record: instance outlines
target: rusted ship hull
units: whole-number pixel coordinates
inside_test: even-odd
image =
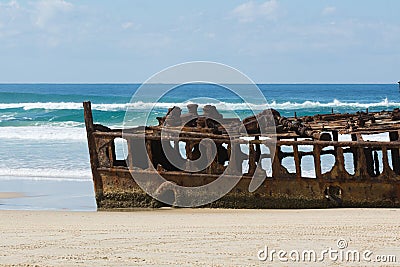
[[[249,169],[231,191],[223,197],[205,206],[219,208],[318,208],[341,207],[400,207],[400,165],[399,152],[400,144],[397,124],[392,123],[389,127],[367,129],[369,133],[389,132],[391,142],[373,142],[363,141],[361,135],[364,131],[352,132],[353,141],[344,142],[337,140],[337,131],[335,127],[332,131],[333,140],[300,140],[288,133],[280,134],[276,144],[275,154],[272,160],[271,155],[261,153],[259,146],[264,144],[268,147],[268,141],[256,140],[238,140],[238,143],[247,144],[250,148],[248,158]],[[115,138],[126,138],[129,154],[134,154],[129,144],[134,143],[135,135],[124,137],[121,130],[112,130],[100,125],[94,125],[89,102],[84,103],[86,125],[93,178],[98,209],[156,208],[164,205],[141,190],[136,181],[148,181],[154,173],[153,162],[139,169],[129,169],[123,161],[116,159],[115,146]],[[161,175],[167,180],[181,186],[190,187],[199,186],[210,183],[219,177],[218,167],[212,164],[204,173],[188,173],[160,168],[157,173]],[[249,185],[255,170],[256,161],[262,158],[271,158],[272,173],[271,177],[267,177],[259,188],[253,192],[249,193]],[[314,161],[315,178],[302,177],[302,157],[312,156]],[[322,173],[321,164],[322,155],[332,155],[336,158],[333,167],[329,172]],[[167,186],[152,189],[160,194],[170,194],[170,198],[176,198],[180,194]],[[354,162],[354,174],[349,174],[345,167],[344,154],[352,155]],[[293,158],[296,173],[289,173],[282,163],[283,158]],[[312,150],[308,152],[300,151],[299,146],[312,146]],[[382,171],[378,168],[379,160],[375,157],[378,150],[382,156],[380,163]],[[156,137],[148,140],[151,155],[151,142],[160,142]],[[281,147],[291,148],[291,152],[283,152]],[[229,142],[229,140],[220,139],[219,142]],[[348,118],[331,118],[337,120]],[[325,127],[324,131],[330,130]]]
[[[218,200],[205,206],[215,208],[256,208],[260,209],[267,208],[318,208],[341,207],[399,207],[400,186],[391,182],[379,180],[371,181],[362,181],[362,179],[346,180],[339,179],[330,181],[326,179],[320,181],[316,179],[299,180],[291,178],[268,179],[255,192],[249,193],[248,190],[250,179],[244,177],[230,193]],[[129,171],[113,170],[99,170],[104,191],[96,193],[97,204],[99,209],[134,208],[156,208],[164,205],[149,196],[137,185]],[[188,184],[184,182],[194,179],[209,183],[218,177],[206,177],[169,173],[163,174],[165,178],[184,186],[193,186],[193,183]],[[153,174],[138,173],[137,175],[146,179]],[[342,193],[326,191],[328,190],[338,190],[339,187]],[[336,195],[337,199],[329,199],[328,197],[334,198]]]

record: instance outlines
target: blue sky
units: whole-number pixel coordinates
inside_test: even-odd
[[[142,82],[155,73],[169,66],[188,61],[203,60],[220,62],[237,68],[259,83],[394,83],[400,79],[400,0],[354,0],[348,1],[308,0],[226,1],[156,1],[118,0],[112,1],[98,0],[94,1],[50,0],[29,1],[17,0],[0,0],[0,82],[14,82],[18,83],[35,82],[83,83]]]

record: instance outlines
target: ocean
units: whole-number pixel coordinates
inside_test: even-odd
[[[0,192],[21,192],[25,197],[0,199],[0,209],[49,210],[82,210],[87,211],[96,209],[84,126],[82,102],[89,99],[92,103],[94,122],[117,128],[122,127],[126,108],[135,110],[133,124],[136,120],[138,124],[145,119],[143,109],[154,105],[145,98],[130,104],[131,97],[141,84],[0,84]],[[276,109],[284,116],[293,116],[295,111],[298,116],[320,114],[335,112],[354,112],[368,109],[372,111],[390,110],[400,107],[400,92],[397,84],[278,84],[260,84],[259,87],[269,103],[269,107]],[[168,108],[176,105],[183,107],[194,98],[202,100],[201,105],[209,103],[215,104],[222,115],[229,116],[234,111],[241,119],[251,114],[239,98],[216,85],[191,84],[179,87],[162,97],[148,120],[148,124],[157,124],[156,117],[164,115]],[[266,108],[254,99],[253,110],[260,111]]]

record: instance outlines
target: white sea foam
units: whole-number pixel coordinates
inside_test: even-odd
[[[84,128],[78,127],[47,126],[22,126],[20,127],[0,127],[0,139],[3,140],[7,139],[20,140],[45,140],[50,141],[61,140],[86,141],[86,133]]]
[[[274,108],[279,110],[296,109],[319,108],[324,107],[331,108],[354,108],[363,109],[377,107],[382,107],[391,108],[400,106],[400,102],[391,102],[386,98],[379,102],[370,103],[348,102],[343,102],[336,99],[328,103],[322,103],[318,101],[306,101],[302,103],[291,102],[289,101],[281,103],[275,101],[269,102],[269,107]],[[188,104],[193,102],[167,103],[156,103],[139,101],[134,103],[110,104],[92,104],[92,110],[109,111],[119,111],[128,109],[139,110],[155,108],[169,108],[173,106],[185,107]],[[4,109],[21,108],[25,110],[37,109],[54,110],[78,110],[83,108],[81,102],[38,102],[34,103],[14,103],[0,104],[0,109]],[[200,104],[200,107],[209,104],[215,105],[220,110],[245,110],[250,108],[254,110],[262,110],[266,108],[266,105],[239,103],[235,103],[219,102],[217,103],[206,103]]]
[[[375,134],[367,135],[363,134],[362,136],[365,141],[386,141],[386,142],[390,141],[389,134],[390,133],[381,133],[379,134]]]
[[[384,141],[388,142],[389,140],[389,134],[387,133],[381,133],[377,134],[372,134],[368,135],[366,134],[362,134],[363,140],[366,141],[380,141],[380,142]],[[351,135],[349,134],[338,135],[338,140],[341,141],[352,141]]]
[[[7,121],[11,121],[16,119],[15,117],[15,113],[13,114],[6,114],[0,115],[0,122]]]
[[[0,179],[17,179],[42,180],[53,180],[51,181],[59,180],[61,181],[66,180],[81,181],[86,181],[91,179],[91,174],[90,169],[86,170],[64,170],[48,168],[43,169],[27,168],[0,168]]]

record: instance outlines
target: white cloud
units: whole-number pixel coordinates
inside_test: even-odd
[[[0,19],[5,19],[7,16],[9,20],[13,20],[17,14],[16,14],[20,8],[20,6],[16,0],[11,0],[10,2],[6,3],[1,3],[0,1]]]
[[[322,10],[322,15],[330,15],[335,13],[336,11],[336,7],[330,6],[326,7]]]
[[[275,20],[278,15],[279,4],[278,4],[277,0],[269,0],[263,3],[258,4],[251,1],[244,3],[236,7],[232,12],[233,15],[238,18],[240,22],[250,22],[255,20],[259,18],[263,18],[271,20]]]
[[[10,2],[6,3],[0,3],[0,9],[7,8],[19,8],[19,5],[17,1],[15,0],[11,0]]]
[[[259,6],[259,10],[260,14],[270,17],[276,17],[276,12],[278,9],[278,4],[276,0],[271,0],[265,2]]]
[[[24,18],[23,13],[24,13],[20,7],[19,3],[15,0],[11,0],[11,1],[4,3],[0,2],[0,38],[3,38],[2,42],[6,38],[11,36],[15,36],[19,34],[21,30],[20,29],[16,29],[14,26],[17,22],[19,19]]]
[[[50,21],[58,16],[58,15],[69,12],[73,9],[73,5],[70,3],[66,1],[62,0],[42,0],[36,3],[36,8],[35,25],[39,27],[45,27]]]
[[[253,20],[254,19],[254,15],[255,5],[253,2],[246,2],[248,3],[244,3],[238,6],[233,10],[233,14],[239,17],[240,20],[244,22],[247,21]]]
[[[129,21],[124,23],[120,26],[124,29],[128,29],[133,27],[134,26],[133,22],[132,22]]]

